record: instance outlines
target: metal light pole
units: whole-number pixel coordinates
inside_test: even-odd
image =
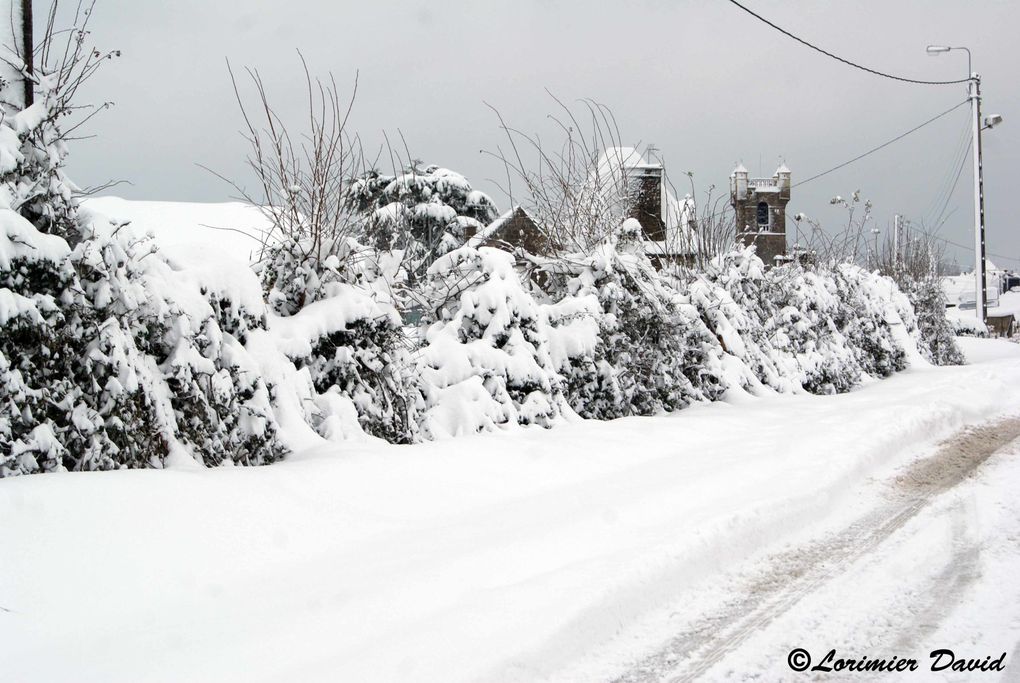
[[[975,252],[975,303],[977,319],[983,323],[986,323],[987,313],[986,246],[983,183],[982,145],[982,130],[997,125],[1002,122],[1002,117],[998,115],[989,116],[982,126],[981,111],[980,76],[972,70],[971,51],[965,47],[957,47],[929,45],[927,49],[928,54],[933,56],[954,50],[964,50],[968,57],[968,97],[972,105],[972,147],[973,153]]]
[[[880,230],[877,228],[872,228],[870,232],[874,237],[874,252],[875,267],[876,269],[881,268],[881,262],[879,254],[879,238]]]
[[[901,249],[901,233],[900,224],[901,216],[895,213],[894,218],[893,241],[893,266],[894,272],[899,272]]]

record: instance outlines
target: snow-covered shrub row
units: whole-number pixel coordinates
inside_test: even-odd
[[[508,424],[551,426],[565,411],[596,419],[676,411],[696,401],[718,400],[728,388],[832,393],[850,390],[865,375],[883,377],[906,366],[908,348],[920,341],[912,306],[891,280],[850,265],[827,268],[792,264],[767,271],[752,250],[734,252],[718,260],[708,272],[684,279],[658,273],[639,247],[639,226],[629,220],[608,240],[585,253],[548,258],[487,248],[460,247],[439,258],[430,268],[421,300],[426,302],[425,332],[417,358],[417,381],[409,379],[406,356],[393,354],[384,343],[363,347],[388,359],[387,367],[405,368],[384,385],[421,403],[400,406],[417,435],[374,429],[359,408],[363,429],[392,441],[435,438],[495,429]],[[316,319],[345,320],[338,358],[348,359],[364,341],[389,331],[394,339],[403,339],[383,308],[372,311],[372,298],[358,301],[352,292],[334,314]],[[300,354],[286,351],[299,364],[314,370],[316,390],[351,397],[366,380],[354,374],[331,374],[315,367],[331,367],[333,348],[312,347]],[[368,393],[362,403],[380,406],[378,396]]]
[[[906,367],[908,353],[904,346],[919,343],[913,309],[891,280],[848,263],[830,267],[792,263],[766,271],[750,250],[725,255],[713,265],[706,277],[728,292],[735,306],[724,303],[718,309],[737,320],[731,326],[743,332],[738,346],[721,337],[728,350],[748,362],[761,382],[781,392],[800,387],[815,394],[847,391],[859,382],[862,373],[881,378]]]
[[[547,258],[462,246],[467,236],[495,217],[495,206],[458,174],[434,166],[392,177],[369,175],[356,182],[342,199],[350,215],[337,213],[316,233],[298,215],[268,248],[257,273],[244,265],[233,269],[213,257],[176,262],[126,225],[80,211],[61,168],[65,154],[49,97],[0,124],[0,476],[51,470],[162,466],[170,458],[189,456],[207,465],[270,463],[283,455],[297,433],[330,439],[369,435],[400,444],[516,425],[552,426],[565,413],[600,419],[675,411],[697,401],[718,400],[728,389],[829,392],[850,390],[864,375],[885,376],[905,366],[908,345],[921,341],[929,359],[953,358],[936,321],[915,317],[910,301],[889,280],[852,266],[825,268],[792,264],[766,271],[750,250],[727,255],[696,278],[659,273],[645,255],[638,221],[627,219],[613,235],[582,253]],[[398,306],[410,322],[424,312],[419,330],[404,328]],[[919,287],[913,298],[936,308]]]

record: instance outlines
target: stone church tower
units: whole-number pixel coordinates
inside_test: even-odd
[[[731,203],[735,212],[736,239],[739,244],[757,246],[756,253],[768,267],[784,261],[787,254],[785,210],[790,199],[791,181],[791,171],[783,163],[771,178],[749,178],[747,169],[740,165],[732,172],[730,179]]]

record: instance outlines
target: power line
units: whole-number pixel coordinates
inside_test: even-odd
[[[943,117],[967,103],[969,101],[966,100],[926,121],[898,136],[870,150],[836,166],[797,183],[791,184],[791,189],[815,180],[864,158],[892,144]],[[731,209],[723,209],[701,217],[705,219],[711,219],[723,214]]]
[[[953,183],[951,188],[946,196],[941,210],[933,223],[935,231],[940,228],[942,219],[955,191],[962,173],[967,161],[967,154],[970,150],[972,145],[968,143],[966,150],[962,158]]]
[[[868,156],[884,148],[943,117],[969,102],[965,100],[943,112],[898,136],[847,161],[825,171],[792,185],[791,189],[815,180]]]
[[[933,85],[945,85],[965,83],[969,81],[969,78],[949,81],[931,81],[912,79],[893,75],[869,68],[838,56],[806,41],[768,20],[735,0],[728,0],[734,5],[783,34],[810,48],[847,65],[872,74],[898,81],[916,84]]]
[[[922,225],[934,225],[933,219],[939,211],[939,207],[949,189],[950,184],[954,182],[954,171],[966,158],[965,154],[971,144],[970,135],[971,122],[968,118],[955,146],[955,150],[950,159],[950,163],[938,186],[938,190],[934,195],[924,211],[922,221]]]
[[[924,237],[935,239],[947,244],[963,249],[970,252],[974,252],[974,246],[962,244],[913,228],[908,224],[901,222],[901,225],[908,231],[913,232]],[[995,257],[999,259],[1020,263],[1020,258],[1012,257],[1001,254],[986,252],[986,255]]]

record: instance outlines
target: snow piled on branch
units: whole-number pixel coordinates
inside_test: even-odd
[[[478,432],[506,424],[550,426],[561,411],[560,379],[552,368],[545,328],[538,305],[525,289],[515,270],[513,256],[497,249],[462,247],[438,259],[428,270],[429,281],[425,299],[430,302],[435,320],[426,333],[427,342],[422,354],[421,374],[427,401],[423,427],[432,438]]]
[[[557,367],[566,381],[569,404],[580,416],[598,419],[610,419],[630,415],[646,415],[680,409],[697,400],[716,400],[722,393],[725,370],[720,349],[687,297],[666,285],[644,254],[637,239],[641,227],[631,218],[610,238],[587,254],[574,255],[541,264],[553,303],[545,306]]]

